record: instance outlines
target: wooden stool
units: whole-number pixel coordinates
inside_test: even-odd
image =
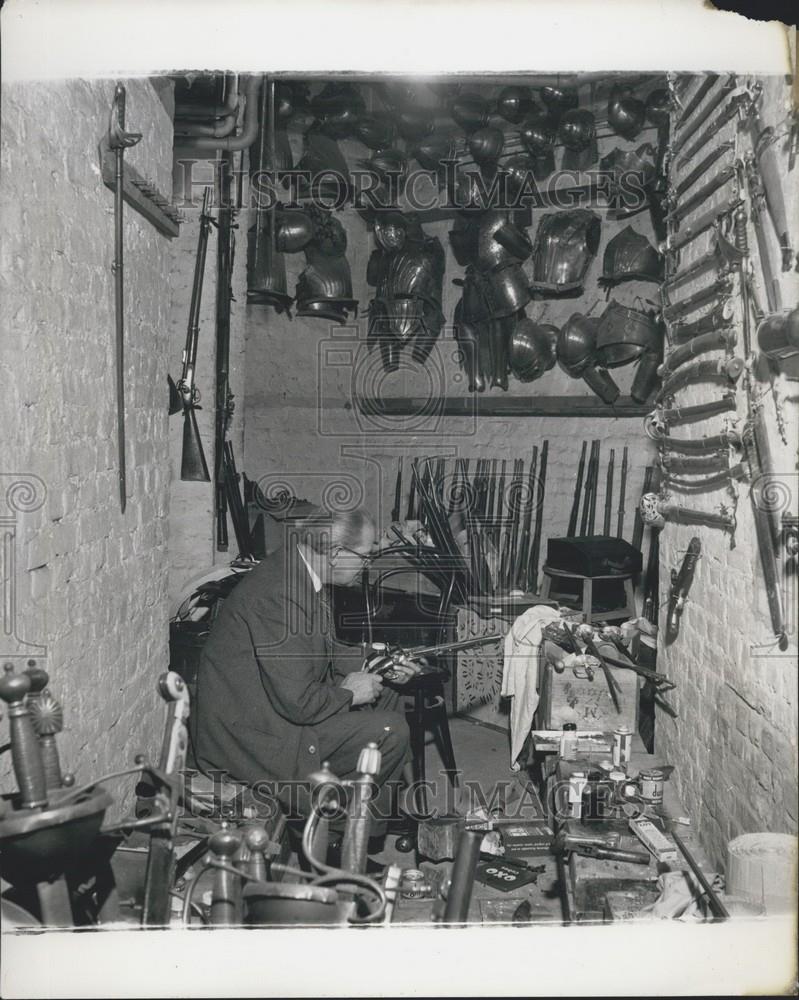
[[[554,568],[544,565],[543,570],[544,578],[540,598],[556,598],[564,595],[552,591],[552,580],[582,581],[582,605],[580,609],[585,622],[590,624],[596,621],[606,621],[610,619],[627,619],[635,617],[633,575],[622,575],[614,574],[591,577]],[[593,585],[595,581],[615,581],[623,583],[626,602],[624,606],[606,611],[594,610],[593,603]]]

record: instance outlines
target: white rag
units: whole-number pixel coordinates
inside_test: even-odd
[[[515,620],[505,638],[503,672],[501,695],[513,699],[510,715],[511,755],[511,769],[517,772],[520,768],[518,760],[527,736],[531,730],[533,717],[539,702],[538,685],[538,659],[543,627],[548,623],[560,619],[560,612],[555,608],[541,605],[529,608]]]

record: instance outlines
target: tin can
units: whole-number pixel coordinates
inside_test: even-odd
[[[404,898],[408,899],[417,898],[422,898],[429,893],[429,884],[424,872],[418,869],[407,869],[403,871],[400,887],[400,895]]]
[[[660,769],[654,768],[653,769],[643,770],[639,772],[640,794],[641,799],[650,803],[659,803],[663,801],[664,784],[665,778],[663,773]]]
[[[632,732],[629,726],[625,725],[620,725],[614,730],[613,737],[613,744],[612,757],[614,766],[619,767],[625,767],[630,761],[631,755]]]

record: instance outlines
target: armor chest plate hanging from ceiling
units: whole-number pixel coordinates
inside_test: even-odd
[[[595,213],[582,209],[545,214],[540,222],[533,250],[533,281],[530,288],[535,292],[547,292],[555,295],[576,293],[581,290],[584,277],[599,245],[601,226],[600,219]]]

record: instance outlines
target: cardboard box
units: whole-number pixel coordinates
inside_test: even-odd
[[[552,828],[543,820],[520,822],[514,825],[503,826],[500,831],[506,857],[536,857],[548,855],[554,835]]]

